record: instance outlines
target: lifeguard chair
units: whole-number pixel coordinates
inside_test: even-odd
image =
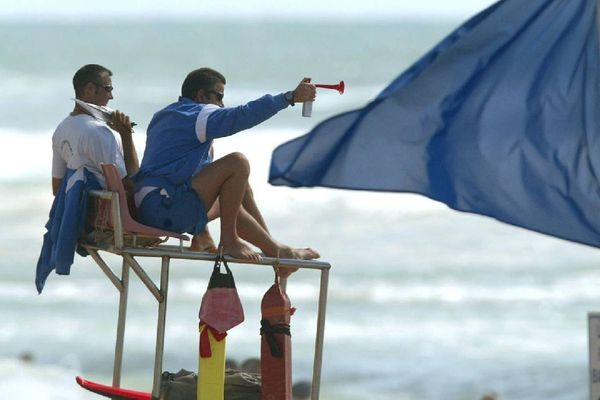
[[[96,229],[81,244],[87,251],[119,292],[119,304],[112,386],[105,386],[77,378],[79,384],[91,390],[103,388],[118,393],[126,392],[138,399],[158,399],[159,395],[163,361],[166,313],[169,279],[170,259],[182,259],[215,262],[215,254],[190,251],[183,246],[183,242],[189,240],[188,236],[158,229],[141,224],[133,218],[131,205],[115,166],[111,164],[103,164],[102,169],[107,185],[107,191],[91,191],[91,197],[95,205],[89,219]],[[158,315],[152,389],[151,393],[131,391],[120,389],[130,270],[134,271],[158,303]],[[267,266],[292,267],[320,271],[320,276],[316,333],[313,368],[311,400],[319,399],[329,270],[332,266],[326,262],[310,260],[280,259],[265,257],[258,263],[240,260],[225,256],[225,260],[230,263],[241,263]],[[158,286],[148,275],[136,258],[161,258],[160,282]],[[119,255],[122,259],[121,275],[117,275],[100,255],[101,251]],[[169,237],[179,240],[179,246],[164,244]],[[288,280],[282,279],[281,283],[284,288]]]

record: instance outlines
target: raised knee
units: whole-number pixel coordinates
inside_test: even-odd
[[[250,174],[250,164],[246,156],[242,153],[238,152],[234,152],[229,154],[226,156],[237,172],[246,174]]]
[[[249,186],[251,185],[247,185],[246,190],[246,195],[252,197],[253,197],[253,191],[251,187]]]

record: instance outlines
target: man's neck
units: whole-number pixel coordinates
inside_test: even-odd
[[[91,115],[90,113],[85,110],[76,103],[73,110],[70,114],[72,116],[80,115],[82,114]]]

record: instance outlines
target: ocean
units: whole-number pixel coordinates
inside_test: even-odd
[[[77,257],[70,276],[51,275],[42,295],[37,295],[34,284],[35,267],[52,198],[50,184],[51,136],[55,126],[72,110],[72,74],[85,63],[99,63],[113,70],[114,100],[108,105],[126,112],[137,123],[135,141],[141,158],[147,125],[155,111],[177,99],[182,80],[190,69],[210,65],[227,76],[226,105],[239,105],[265,94],[292,90],[305,75],[320,83],[346,82],[346,94],[320,89],[311,118],[301,118],[301,107],[288,108],[264,124],[230,138],[216,141],[216,156],[242,150],[252,164],[251,183],[273,236],[290,245],[316,248],[332,266],[327,314],[321,398],[325,400],[478,400],[490,393],[501,399],[583,400],[588,397],[587,312],[599,310],[600,251],[513,227],[485,217],[460,213],[418,195],[370,193],[325,189],[292,189],[267,184],[270,154],[277,145],[305,133],[321,121],[338,113],[362,107],[407,67],[457,25],[459,20],[366,19],[337,22],[331,20],[219,19],[153,19],[140,20],[56,21],[4,20],[0,25],[0,188],[4,195],[0,208],[0,399],[96,399],[75,385],[75,374],[110,384],[116,322],[117,293],[91,259]],[[179,368],[197,369],[197,311],[211,271],[209,263],[175,261],[171,270],[164,369],[175,373]],[[133,274],[122,386],[140,390],[150,390],[156,318],[156,304]],[[269,269],[232,264],[247,320],[229,333],[227,355],[238,362],[260,355],[259,301],[273,281]],[[288,293],[297,311],[292,320],[294,382],[311,379],[318,276],[314,271],[301,271],[290,277]],[[143,261],[154,278],[159,272],[158,262]],[[218,225],[210,224],[211,233],[218,238]],[[119,267],[118,259],[109,257],[112,266]]]

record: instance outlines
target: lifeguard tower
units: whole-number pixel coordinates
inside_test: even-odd
[[[128,394],[135,399],[159,399],[159,394],[162,370],[165,336],[165,327],[169,281],[170,260],[179,259],[215,262],[215,254],[188,251],[182,243],[190,239],[187,236],[146,226],[134,220],[130,211],[128,200],[120,178],[114,165],[104,164],[102,168],[107,184],[107,191],[92,191],[91,196],[95,205],[90,216],[90,221],[96,229],[81,243],[112,283],[119,295],[118,320],[117,324],[112,387],[96,384],[78,377],[78,383],[89,389],[94,386],[98,389],[104,388],[115,392]],[[153,384],[151,393],[138,392],[120,389],[122,372],[122,366],[130,275],[130,271],[134,272],[158,303],[158,317],[154,355]],[[311,400],[319,399],[329,272],[331,265],[326,262],[310,260],[281,259],[265,257],[257,264],[224,256],[226,262],[252,264],[260,267],[297,268],[319,271],[319,288],[312,382]],[[161,258],[160,282],[154,282],[144,270],[143,263],[144,258]],[[122,261],[120,273],[115,272],[118,268],[111,268],[102,256],[102,252],[112,253],[121,257]],[[178,240],[180,245],[170,245],[165,243],[170,238]],[[288,279],[283,278],[280,284],[285,288]]]

